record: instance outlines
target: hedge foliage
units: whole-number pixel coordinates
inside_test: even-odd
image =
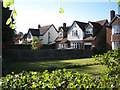
[[[70,88],[76,88],[74,89],[81,88],[85,88],[83,89],[92,88],[115,88],[119,89],[120,87],[120,77],[119,75],[111,76],[108,74],[104,75],[104,74],[99,75],[101,76],[89,76],[86,74],[83,75],[77,72],[75,73],[68,71],[66,71],[66,69],[60,69],[56,70],[51,72],[51,73],[46,70],[43,72],[42,73],[38,72],[34,72],[30,71],[30,72],[23,71],[23,72],[18,74],[14,74],[14,72],[11,73],[13,74],[9,74],[5,77],[2,77],[2,84],[1,82],[2,88],[6,89],[10,88],[14,89],[12,88],[23,89],[28,89],[26,90],[33,88],[53,88],[57,89]]]

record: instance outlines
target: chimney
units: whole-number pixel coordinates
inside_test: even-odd
[[[42,27],[41,26],[39,23],[38,28],[38,29]]]
[[[113,9],[111,12],[110,10],[111,20],[112,22],[112,20],[115,16],[115,11]]]
[[[66,27],[66,23],[63,23],[63,27],[65,28]]]

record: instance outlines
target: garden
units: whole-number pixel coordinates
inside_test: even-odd
[[[108,52],[101,55],[96,55],[91,58],[72,59],[64,60],[50,60],[32,61],[12,62],[4,63],[4,73],[5,75],[2,79],[1,84],[0,82],[2,88],[8,89],[9,88],[14,89],[12,88],[22,89],[43,88],[48,89],[52,89],[52,88],[60,90],[62,89],[69,88],[80,89],[78,88],[85,89],[92,88],[94,89],[99,88],[120,89],[120,48],[115,49],[117,50],[112,51],[108,51]]]

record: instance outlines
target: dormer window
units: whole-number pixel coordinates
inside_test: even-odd
[[[93,32],[93,28],[87,28],[86,30],[86,34],[92,34]]]
[[[63,37],[63,32],[59,32],[59,37]]]

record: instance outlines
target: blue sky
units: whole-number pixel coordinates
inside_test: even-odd
[[[53,24],[54,24],[57,29],[58,29],[58,26],[62,26],[63,23],[66,23],[69,27],[73,22],[74,20],[81,21],[81,22],[96,21],[106,19],[110,20],[110,12],[111,10],[115,10],[117,15],[118,11],[117,3],[112,1],[109,5],[107,2],[109,0],[102,2],[93,2],[94,0],[91,2],[87,2],[89,1],[83,2],[74,0],[74,1],[71,0],[61,1],[61,8],[65,9],[64,10],[64,13],[59,13],[59,9],[60,5],[59,0],[43,0],[15,0],[14,6],[17,12],[16,27],[17,32],[22,31],[20,32],[27,33],[28,29],[31,28],[37,28],[39,23],[42,26]]]

